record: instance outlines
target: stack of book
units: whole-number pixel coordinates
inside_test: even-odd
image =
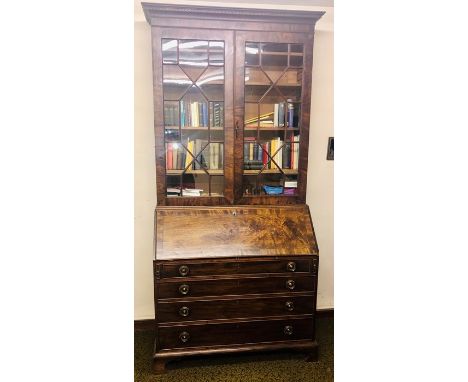
[[[189,140],[186,145],[187,148],[193,156],[188,153],[180,143],[166,143],[166,169],[170,170],[177,169],[184,169],[188,168],[187,171],[204,169],[217,170],[223,169],[224,163],[224,144],[219,142],[215,143],[210,143],[197,158],[198,162],[192,158],[203,149],[208,144],[208,140],[198,139],[193,140]]]
[[[289,128],[294,128],[297,124],[294,105],[292,102],[285,102],[281,103],[276,103],[273,105],[274,111],[260,115],[259,117],[255,117],[245,120],[245,127],[256,127],[258,122],[260,127],[277,127],[281,128],[285,126],[285,125]]]
[[[283,194],[286,195],[294,195],[296,194],[297,186],[297,180],[288,180],[284,182],[284,187]]]
[[[289,169],[298,169],[299,159],[299,143],[300,137],[299,135],[295,137],[291,137],[291,141],[284,144],[283,140],[279,137],[263,143],[257,143],[255,137],[249,137],[244,139],[244,152],[244,169],[246,170],[266,168],[267,169],[276,169],[280,168]],[[270,158],[271,156],[276,164],[271,161]]]
[[[189,197],[194,197],[201,196],[203,191],[203,189],[196,189],[184,188],[182,191],[182,196]]]

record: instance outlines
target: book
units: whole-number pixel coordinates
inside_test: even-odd
[[[284,187],[287,188],[297,188],[297,180],[291,181],[292,180],[288,181],[285,181],[284,183]]]
[[[293,104],[291,99],[288,99],[288,107],[287,105],[288,111],[288,126],[289,128],[293,128],[294,126],[294,104]]]
[[[279,104],[275,103],[277,104],[274,104],[274,127],[278,127],[279,125]]]

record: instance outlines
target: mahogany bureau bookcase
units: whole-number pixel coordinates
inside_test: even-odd
[[[309,353],[309,359],[316,359],[318,346],[315,337],[315,318],[318,264],[318,249],[306,197],[314,28],[323,12],[268,10],[141,3],[151,29],[152,37],[157,204],[155,215],[154,289],[156,322],[156,335],[153,358],[155,372],[164,372],[167,361],[189,355],[206,355],[233,352],[292,349]]]

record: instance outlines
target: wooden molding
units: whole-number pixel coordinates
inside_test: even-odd
[[[269,22],[291,23],[302,24],[315,24],[318,19],[320,19],[325,12],[315,11],[299,11],[272,9],[233,8],[223,7],[182,5],[150,3],[142,2],[145,17],[149,24],[153,25],[152,18],[168,17],[224,20],[237,21],[264,21],[267,17]]]
[[[142,320],[134,320],[134,331],[148,331],[155,330],[156,324],[156,323],[155,319],[146,319]],[[334,318],[334,309],[324,309],[322,310],[317,310],[316,313],[316,317],[319,318]]]

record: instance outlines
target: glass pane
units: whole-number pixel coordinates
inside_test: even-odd
[[[177,63],[177,40],[169,39],[162,39],[162,49],[163,63]]]
[[[182,127],[208,127],[209,120],[208,107],[208,103],[205,98],[202,94],[197,86],[193,85],[188,91],[180,102],[181,124]]]
[[[303,45],[301,44],[290,44],[290,52],[297,53],[303,53]]]
[[[182,186],[183,184],[182,196],[186,197],[190,197],[209,196],[209,180],[210,176],[205,173],[196,173],[192,174],[184,174],[182,177]]]
[[[222,196],[224,191],[224,176],[212,176],[210,177],[211,185],[211,192],[210,196]]]
[[[167,175],[166,178],[166,182],[167,190],[166,195],[169,197],[175,197],[180,196],[181,175]]]
[[[180,40],[179,47],[179,64],[184,65],[198,67],[206,67],[208,64],[208,41],[194,40]]]
[[[253,139],[244,139],[244,170],[261,170],[264,164],[263,159],[265,159],[265,163],[267,162],[267,158],[261,146]]]
[[[211,128],[210,131],[210,141],[213,142],[223,142],[224,140],[224,130],[219,128]]]
[[[290,58],[290,66],[296,66],[298,67],[303,65],[303,56],[301,55],[291,55]]]
[[[262,194],[262,190],[257,185],[257,181],[258,181],[256,173],[259,171],[255,171],[251,170],[253,171],[247,171],[252,173],[246,175],[246,171],[245,172],[244,170],[243,183],[243,191],[244,195],[258,195]]]
[[[260,127],[270,127],[275,128],[280,127],[284,127],[287,110],[287,106],[284,98],[279,92],[276,87],[272,87],[262,99],[260,103],[260,114],[261,118],[260,123]]]
[[[289,65],[292,66],[302,66],[303,64],[303,45],[301,44],[290,44],[290,50]]]
[[[258,176],[258,183],[260,190],[261,194],[271,195],[275,196],[276,195],[281,195],[283,192],[283,174],[279,173],[263,173]]]
[[[259,59],[260,55],[259,44],[257,43],[246,43],[245,60],[245,64],[248,65],[259,65]]]
[[[218,66],[223,66],[224,64],[224,42],[222,41],[210,41],[209,44],[209,65]]]
[[[269,89],[272,83],[270,80],[260,68],[245,68],[245,102],[258,102],[261,98]]]
[[[224,166],[224,162],[223,151],[224,146],[223,143],[211,143],[205,147],[200,155],[197,157],[201,163],[204,168],[208,169],[210,174],[221,174],[223,170]]]
[[[212,129],[223,129],[224,127],[224,103],[222,102],[210,102],[210,124]]]
[[[244,108],[245,118],[244,123],[244,127],[247,128],[257,128],[259,124],[259,105],[256,103],[245,103]]]
[[[224,100],[224,67],[209,67],[199,78],[196,83],[197,85],[202,91],[206,97],[210,100],[215,100],[220,101]]]
[[[284,185],[283,194],[286,195],[291,195],[289,196],[297,195],[297,191],[298,177],[297,175],[293,175],[287,174],[284,181]]]
[[[180,137],[179,130],[171,129],[166,129],[165,132],[165,141],[168,142],[179,141],[180,139]]]
[[[268,142],[272,140],[273,139],[279,139],[283,140],[285,132],[283,128],[271,129],[260,128],[259,131],[259,141],[262,142]]]
[[[164,101],[164,123],[166,128],[174,128],[174,127],[178,128],[179,124],[179,103],[176,101]]]
[[[299,130],[301,107],[302,83],[302,64],[303,48],[302,44],[294,44],[265,42],[246,44],[246,64],[261,65],[257,68],[245,67],[245,106],[243,191],[245,195],[296,195],[299,159]],[[260,59],[258,63],[258,48],[260,48]]]
[[[255,138],[256,140],[258,133],[257,127],[249,127],[244,129],[244,139]]]
[[[282,55],[287,55],[288,51],[288,44],[284,43],[262,43],[261,45],[262,55],[266,53],[282,53]]]
[[[288,128],[297,128],[299,127],[301,111],[301,105],[300,103],[296,103],[288,102],[287,106],[288,110],[287,117],[287,124]],[[289,102],[292,99],[288,99]]]
[[[224,41],[186,40],[163,39],[163,76],[165,140],[166,157],[167,197],[221,196],[224,191],[224,66]]]
[[[260,68],[256,68],[246,67],[245,70],[245,84],[248,85],[265,85],[269,86],[273,83],[270,80]]]
[[[185,168],[185,164],[187,152],[180,143],[175,142],[166,143],[166,170],[182,170]]]
[[[278,86],[283,86],[300,87],[302,84],[302,69],[288,69],[281,77],[277,83]]]
[[[164,99],[169,100],[179,100],[183,96],[186,91],[192,84],[185,73],[176,65],[163,65],[163,87]]]
[[[183,166],[187,173],[192,172],[192,170],[201,170],[207,167],[202,156],[202,152],[208,144],[209,142],[207,139],[201,138],[202,135],[207,136],[207,132],[188,132],[182,131],[182,139],[186,147],[188,152],[185,158],[185,161]]]

